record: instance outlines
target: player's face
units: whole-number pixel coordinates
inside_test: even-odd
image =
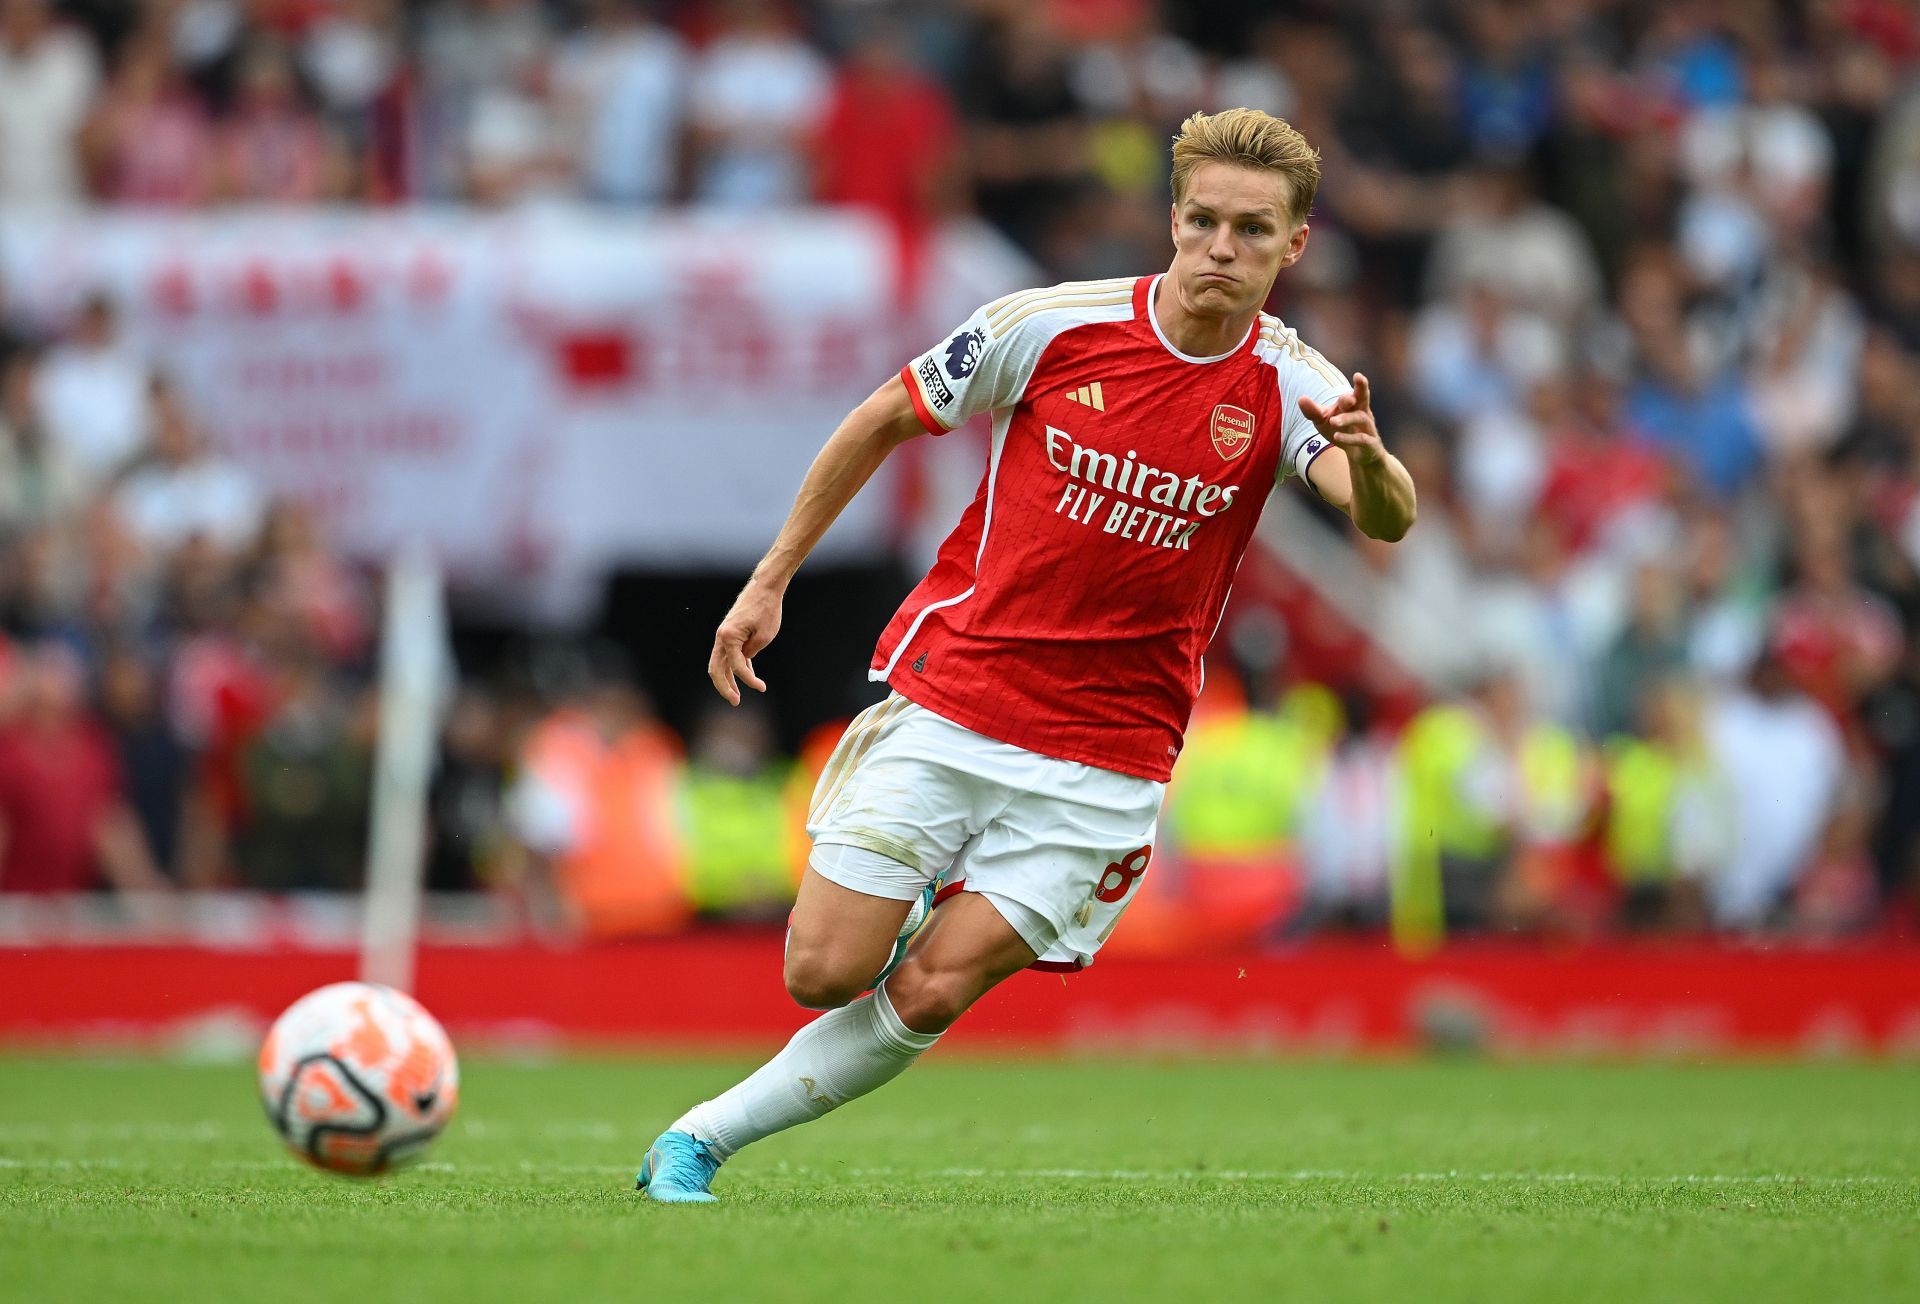
[[[1307,245],[1308,227],[1292,223],[1287,182],[1276,173],[1225,163],[1207,163],[1192,173],[1185,197],[1173,207],[1172,230],[1176,253],[1172,270],[1187,309],[1207,315],[1230,316],[1257,308],[1264,303],[1279,270],[1298,260]]]

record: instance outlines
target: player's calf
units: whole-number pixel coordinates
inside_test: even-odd
[[[902,1024],[919,1034],[939,1034],[952,1025],[970,1006],[995,985],[1032,963],[1037,954],[984,895],[961,891],[937,909],[908,956],[886,981],[885,991]]]
[[[915,1031],[925,1033],[945,1032],[986,990],[982,980],[974,974],[953,969],[938,970],[919,964],[910,956],[888,980],[887,991],[903,1023]]]

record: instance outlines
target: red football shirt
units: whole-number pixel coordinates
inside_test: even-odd
[[[1184,355],[1164,337],[1149,308],[1158,276],[1067,284],[1006,297],[977,311],[951,338],[909,363],[901,372],[922,422],[936,435],[979,413],[992,414],[991,453],[978,493],[923,580],[883,631],[869,676],[970,730],[1029,750],[1159,781],[1169,778],[1202,678],[1202,659],[1269,490],[1279,477],[1305,470],[1326,444],[1296,407],[1303,393],[1326,405],[1349,389],[1343,377],[1278,320],[1262,313],[1237,348],[1209,359]]]
[[[7,840],[0,866],[0,893],[82,892],[98,885],[95,838],[100,822],[119,799],[121,784],[118,762],[104,733],[89,721],[75,721],[44,731],[25,726],[0,727],[0,819],[6,824]]]

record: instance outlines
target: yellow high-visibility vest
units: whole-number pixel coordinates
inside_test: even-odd
[[[687,887],[692,904],[699,910],[722,911],[791,900],[794,886],[790,767],[774,765],[753,776],[742,777],[689,764],[680,774],[677,793]]]

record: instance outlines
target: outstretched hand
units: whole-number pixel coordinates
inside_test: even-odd
[[[710,679],[721,696],[736,707],[741,701],[740,681],[763,694],[767,686],[753,669],[752,658],[772,642],[781,624],[782,595],[777,591],[760,587],[750,582],[738,597],[717,631],[708,669]]]
[[[1299,399],[1300,410],[1314,425],[1317,431],[1331,443],[1343,449],[1352,464],[1366,464],[1379,461],[1385,456],[1385,449],[1370,409],[1370,385],[1364,374],[1356,372],[1352,378],[1353,389],[1325,408],[1307,395]]]

